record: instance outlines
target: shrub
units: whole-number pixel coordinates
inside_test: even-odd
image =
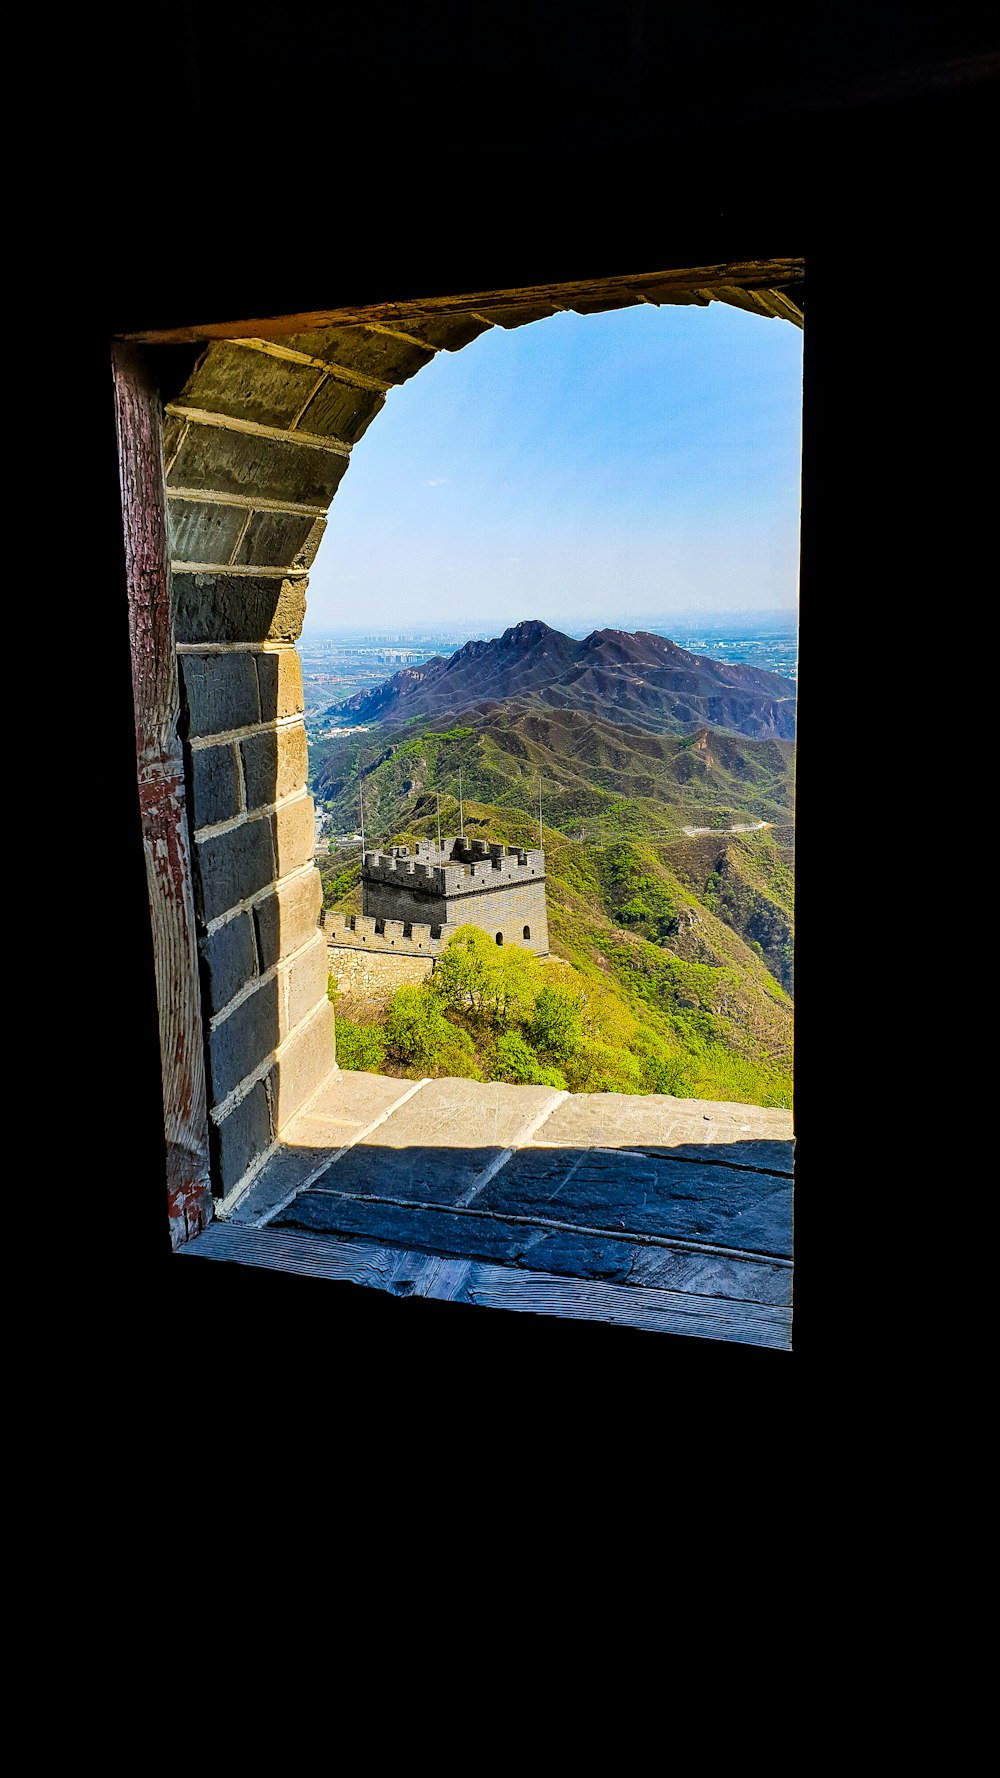
[[[385,1023],[385,1034],[389,1045],[399,1059],[430,1075],[452,1075],[467,1078],[482,1079],[469,1035],[445,1017],[439,997],[427,988],[408,986],[397,990],[388,1007]]]
[[[559,1061],[565,1060],[579,1048],[583,1038],[583,1028],[581,1014],[583,995],[565,988],[545,986],[538,992],[527,1031],[533,1045]]]
[[[628,1052],[591,1038],[585,1038],[566,1066],[566,1074],[571,1090],[577,1092],[615,1092],[627,1094],[638,1094],[649,1090],[644,1082],[642,1065]]]
[[[649,1092],[666,1094],[678,1097],[694,1097],[689,1067],[685,1059],[676,1055],[659,1054],[646,1056],[640,1059],[640,1069],[645,1088]]]
[[[530,1046],[518,1031],[503,1032],[494,1046],[492,1076],[517,1084],[538,1084],[552,1086],[566,1091],[567,1084],[565,1077],[559,1070],[542,1064]]]
[[[377,1024],[359,1024],[341,1017],[336,1024],[336,1056],[339,1064],[343,1069],[380,1072],[385,1058],[386,1045],[384,1033]]]
[[[396,991],[386,1011],[385,1030],[388,1043],[404,1062],[431,1063],[437,1051],[455,1035],[454,1029],[445,1018],[438,999],[419,986],[404,986]]]

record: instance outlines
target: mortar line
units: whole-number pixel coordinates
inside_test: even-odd
[[[232,344],[301,365],[312,367],[323,371],[349,386],[377,393],[387,393],[393,385],[371,375],[331,361],[327,361],[271,341],[247,337],[248,338],[232,340]]]
[[[329,368],[324,366],[319,377],[290,423],[290,428],[294,430],[315,397],[321,390],[326,382],[331,379]]]
[[[230,565],[235,565],[240,548],[254,517],[254,510],[252,503],[247,509],[246,514],[231,552],[229,560]]]
[[[309,570],[304,568],[227,563],[192,562],[180,560],[172,560],[170,566],[173,574],[197,574],[227,577],[301,580],[308,576]]]
[[[168,415],[186,419],[191,423],[239,433],[250,436],[322,451],[350,459],[350,446],[329,436],[316,435],[305,432],[291,432],[285,429],[175,403],[168,403],[165,410]]]
[[[168,476],[179,455],[185,441],[190,431],[190,422],[186,422],[181,429],[176,446],[169,458],[164,460],[164,480]]]
[[[248,912],[289,883],[316,872],[315,860],[312,858],[304,864],[287,873],[282,877],[274,879],[252,895],[245,898],[204,924],[204,935],[210,936],[244,912]]]
[[[248,812],[248,803],[245,771],[243,766],[242,749],[236,742],[228,743],[235,763],[241,809],[245,816]]]
[[[264,1079],[276,1062],[280,1062],[291,1041],[317,1018],[329,1003],[324,997],[281,1041],[256,1068],[239,1082],[221,1102],[209,1108],[209,1115],[216,1127],[222,1124],[230,1114],[247,1096],[254,1086]]]
[[[210,735],[190,737],[187,742],[188,747],[194,752],[205,750],[215,746],[227,745],[247,738],[251,738],[263,732],[277,732],[304,724],[304,712],[299,712],[287,716],[269,719],[258,723]]]
[[[213,489],[197,489],[180,486],[167,488],[167,500],[235,507],[248,507],[256,511],[284,513],[302,516],[325,517],[328,509],[324,506],[257,496],[251,497]]]
[[[221,822],[210,824],[195,830],[194,837],[198,844],[234,831],[269,814],[276,813],[294,803],[306,800],[309,796],[308,790],[303,786],[273,803],[261,805]]]
[[[365,323],[364,326],[367,331],[398,339],[405,343],[411,344],[436,354],[443,349],[417,337],[386,324],[378,323]],[[445,315],[444,319],[450,318]]]
[[[251,978],[225,1006],[209,1017],[209,1028],[212,1033],[226,1022],[229,1016],[278,974],[281,969],[285,968],[301,956],[322,935],[318,930],[309,938],[281,957],[265,971]]]
[[[212,641],[190,642],[179,641],[175,643],[176,652],[180,655],[199,654],[206,655],[232,653],[255,653],[259,654],[297,652],[296,642],[269,638],[259,640],[245,641]]]
[[[270,1160],[274,1158],[280,1145],[280,1139],[276,1136],[267,1148],[253,1160],[237,1184],[223,1197],[215,1201],[213,1221],[227,1222],[232,1212],[248,1193]]]

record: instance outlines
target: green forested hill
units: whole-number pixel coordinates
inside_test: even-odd
[[[367,832],[381,844],[424,798],[440,790],[445,828],[454,829],[459,768],[466,798],[514,811],[536,808],[540,776],[545,824],[563,833],[583,834],[587,841],[599,843],[618,837],[678,839],[685,825],[719,829],[746,822],[788,823],[791,819],[794,743],[784,740],[748,738],[704,728],[681,738],[600,720],[576,710],[550,711],[524,700],[510,699],[463,713],[460,723],[427,728],[419,720],[405,728],[340,735],[315,746],[311,784],[318,803],[329,809],[335,830],[353,830],[358,822],[358,781],[363,782]]]

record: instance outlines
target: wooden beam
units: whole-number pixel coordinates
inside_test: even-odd
[[[371,1243],[320,1238],[284,1230],[246,1228],[219,1221],[185,1250],[189,1256],[351,1283],[392,1293],[576,1320],[591,1320],[663,1333],[785,1350],[791,1349],[791,1312],[790,1307],[646,1286],[624,1286]]]
[[[128,334],[127,339],[161,344],[190,343],[212,339],[273,338],[330,327],[378,325],[405,329],[405,324],[462,315],[474,310],[486,320],[492,311],[548,303],[558,308],[577,300],[613,304],[624,295],[656,303],[669,303],[675,294],[679,300],[691,300],[693,291],[712,292],[717,288],[772,289],[803,278],[803,261],[799,258],[784,258],[614,276],[603,279],[555,283],[457,295],[321,309],[288,315],[211,321],[196,325]]]
[[[178,734],[179,692],[173,633],[160,396],[145,353],[132,345],[116,344],[112,351],[128,593],[139,793],[154,950],[159,1014],[167,1186],[167,1209],[172,1244],[177,1247],[206,1226],[211,1217],[205,1070],[191,867],[182,752]]]

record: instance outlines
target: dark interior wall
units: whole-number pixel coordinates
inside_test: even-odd
[[[459,5],[338,10],[278,31],[268,9],[172,7],[169,28],[143,38],[134,17],[112,37],[107,65],[110,104],[90,108],[86,125],[124,202],[107,215],[115,265],[126,272],[111,292],[119,326],[202,320],[206,300],[219,312],[314,307],[334,282],[346,301],[633,269],[782,254],[819,207],[853,201],[856,185],[871,199],[891,199],[898,182],[893,142],[903,149],[911,126],[941,135],[983,90],[988,67],[986,14],[898,5],[838,7],[824,20],[770,16],[741,5],[568,4],[508,6],[496,20]],[[125,150],[121,96],[143,105],[150,128]],[[161,256],[142,250],[150,230],[167,248]]]
[[[975,342],[965,324],[970,244],[984,228],[987,120],[996,98],[981,18],[891,6],[838,8],[836,29],[819,36],[806,24],[754,25],[742,6],[665,9],[641,5],[508,10],[495,22],[453,6],[296,22],[295,35],[179,7],[156,40],[124,25],[109,38],[100,73],[87,88],[91,321],[79,375],[106,427],[96,480],[107,653],[97,724],[106,805],[114,810],[129,965],[120,985],[130,1010],[128,1039],[114,1049],[115,1091],[127,1130],[128,1226],[119,1278],[151,1340],[189,1314],[194,1344],[209,1345],[220,1324],[266,1359],[269,1332],[293,1322],[391,1344],[405,1312],[409,1350],[447,1351],[453,1320],[440,1305],[360,1301],[366,1294],[167,1258],[162,1223],[157,1041],[133,759],[107,341],[113,331],[406,296],[787,253],[807,258],[800,817],[803,880],[799,947],[800,1165],[808,1170],[831,1082],[810,1056],[811,1036],[857,1045],[849,1010],[828,993],[830,837],[818,813],[844,805],[845,750],[828,739],[850,727],[835,667],[835,625],[846,601],[868,600],[876,658],[891,645],[934,551],[953,547],[958,515],[954,441],[962,426],[962,393],[977,376]],[[632,1374],[652,1379],[673,1367],[771,1371],[774,1356],[640,1336],[480,1312],[462,1317],[463,1351],[503,1352],[514,1376],[536,1362],[607,1377],[627,1343]],[[828,1228],[811,1190],[799,1195],[797,1340],[803,1358],[823,1340]],[[130,153],[121,153],[121,115],[130,120]]]

